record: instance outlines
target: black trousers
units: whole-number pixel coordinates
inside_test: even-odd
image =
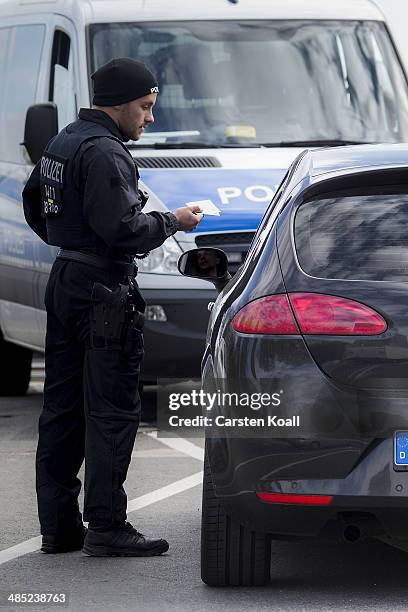
[[[140,417],[140,401],[138,393],[138,382],[143,352],[143,338],[141,330],[130,329],[126,345],[93,348],[91,338],[91,315],[94,302],[92,298],[94,283],[101,283],[114,291],[124,280],[120,271],[108,272],[85,264],[57,259],[52,268],[46,291],[47,324],[45,362],[44,406],[39,421],[39,438],[36,459],[36,485],[41,534],[63,534],[82,523],[78,502],[81,483],[77,475],[85,458],[84,507],[84,520],[94,527],[106,527],[125,520],[127,499],[123,485],[126,478]]]

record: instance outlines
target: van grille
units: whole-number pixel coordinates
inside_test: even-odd
[[[218,159],[213,157],[141,157],[139,158],[135,158],[136,165],[141,168],[199,168],[222,167]]]
[[[212,247],[222,249],[227,255],[229,263],[228,269],[233,276],[236,272],[243,262],[250,245],[255,234],[255,232],[247,231],[249,232],[231,232],[225,233],[203,234],[197,235],[195,240],[197,248],[204,247]]]

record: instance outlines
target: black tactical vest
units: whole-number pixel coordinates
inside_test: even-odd
[[[84,219],[82,196],[74,182],[74,166],[73,161],[81,145],[86,142],[96,138],[105,137],[116,141],[130,154],[122,141],[117,138],[106,128],[101,125],[79,119],[65,128],[49,142],[40,162],[40,176],[42,207],[42,214],[46,219],[48,244],[65,248],[79,248],[101,246],[101,240]]]

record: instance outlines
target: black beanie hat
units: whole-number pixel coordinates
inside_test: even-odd
[[[151,93],[159,93],[158,84],[154,76],[144,63],[128,58],[118,58],[112,60],[101,67],[91,75],[94,89],[93,104],[99,106],[113,106],[126,103],[138,98],[143,97]]]

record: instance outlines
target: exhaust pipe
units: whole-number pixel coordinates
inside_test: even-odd
[[[359,526],[354,524],[351,524],[346,526],[343,530],[343,537],[346,542],[354,543],[361,539],[361,531]]]
[[[342,530],[342,536],[343,540],[349,543],[354,543],[365,538],[372,537],[384,534],[384,529],[376,518],[369,514],[365,515],[363,514],[359,516],[342,515],[341,522],[343,523]]]

